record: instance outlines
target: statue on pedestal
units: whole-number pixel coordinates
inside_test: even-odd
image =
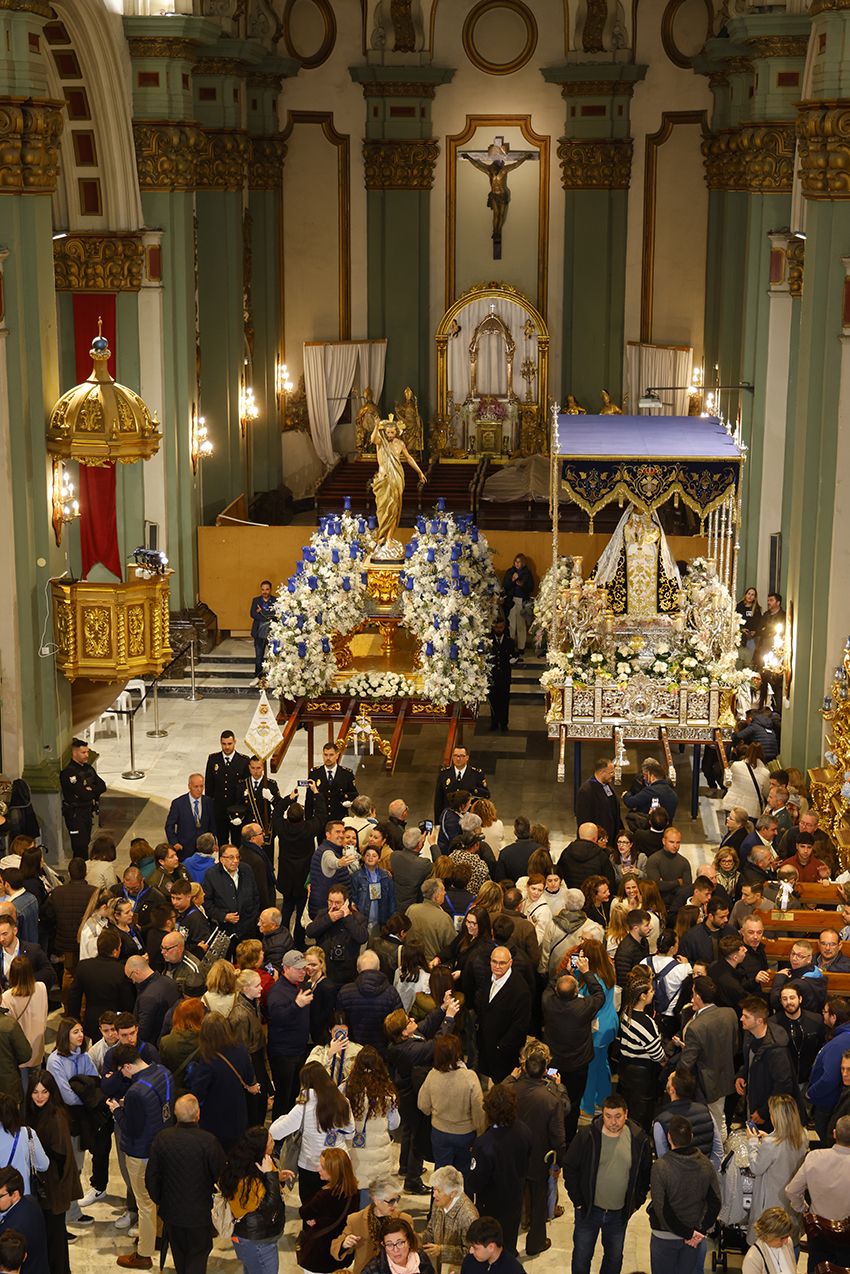
[[[395,405],[395,415],[400,427],[405,432],[407,447],[414,452],[421,453],[424,445],[423,425],[418,406],[418,402],[410,386],[404,389],[402,402]]]
[[[680,601],[681,579],[656,512],[646,512],[631,504],[624,514],[598,562],[595,579],[598,585],[607,587],[613,611],[633,619],[653,618],[679,609]]]
[[[425,484],[426,478],[400,436],[400,426],[390,417],[387,421],[379,420],[374,429],[370,440],[377,450],[378,471],[371,484],[375,495],[378,526],[376,538],[376,548],[372,555],[372,561],[391,561],[402,560],[404,553],[403,546],[396,537],[400,523],[405,480],[403,462],[407,462],[419,476],[420,486]]]
[[[380,412],[373,399],[371,387],[367,386],[363,392],[363,404],[357,415],[355,425],[355,445],[359,454],[363,454],[371,444],[371,435],[380,420]]]
[[[613,402],[607,390],[603,389],[601,392],[602,403],[599,413],[601,415],[616,415],[623,414],[622,408]]]

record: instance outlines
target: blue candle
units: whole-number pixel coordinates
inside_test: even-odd
[[[360,577],[362,585],[366,585],[368,581],[368,577],[366,572],[362,572]]]
[[[349,547],[349,554],[350,560],[354,561],[357,560],[359,550],[358,545],[352,543]]]
[[[370,515],[368,518],[368,526],[370,530],[374,530],[377,525],[377,521],[375,515]]]
[[[451,561],[458,561],[461,556],[461,549],[460,545],[456,543],[452,548],[451,553]]]
[[[426,527],[426,523],[424,517],[420,515],[416,521],[416,527],[420,533],[425,533]]]
[[[426,643],[425,648],[425,652],[426,656],[433,656],[434,652],[434,647],[433,642],[429,640]]]
[[[311,591],[316,591],[318,586],[318,582],[317,577],[313,576],[308,576],[308,586]]]
[[[351,585],[350,576],[344,576],[342,583],[342,588],[344,592],[350,591]]]
[[[460,571],[459,564],[455,561],[452,565],[452,577],[458,580]]]
[[[414,549],[411,541],[405,546],[405,557],[408,561],[412,557]]]
[[[430,526],[431,534],[436,534],[439,528],[439,524],[437,520],[432,520]]]
[[[441,496],[437,501],[437,509],[441,512],[445,510],[445,499]]]
[[[330,653],[330,642],[327,637],[323,637],[321,645],[323,653],[327,654]]]
[[[297,645],[297,651],[299,658],[305,658],[307,651],[307,647],[305,642],[299,642]]]
[[[332,560],[333,564],[339,564],[340,557],[338,549],[334,548],[332,551]]]
[[[441,578],[437,582],[437,590],[438,594],[445,596],[448,591],[448,584],[446,580]]]
[[[429,547],[427,551],[427,561],[432,564],[435,560],[435,550],[433,547]]]
[[[449,656],[450,660],[455,661],[458,659],[458,647],[455,643],[451,643],[449,650]]]
[[[289,578],[287,582],[287,589],[290,594],[294,594],[296,590],[296,584],[294,578]]]
[[[303,560],[299,560],[296,565],[296,576],[302,575],[304,564]]]
[[[464,578],[461,582],[461,592],[464,597],[469,597],[469,584],[468,580]]]
[[[299,632],[303,630],[304,625],[306,621],[306,616],[302,614],[296,617],[296,627]]]
[[[344,496],[344,510],[349,511],[351,508],[351,496]]]
[[[438,615],[435,615],[433,621],[433,626],[435,630],[439,630],[440,626],[440,620]]]
[[[450,628],[453,633],[459,631],[459,616],[453,614],[450,618]]]
[[[447,535],[448,531],[448,522],[444,521],[440,523],[440,531],[443,536]]]
[[[279,642],[276,638],[272,642],[272,652],[275,656],[279,655],[281,647]]]
[[[473,543],[478,543],[478,531],[477,527],[472,527],[470,534],[470,537]]]
[[[361,535],[365,533],[366,525],[364,518],[360,517],[358,521],[358,530]]]
[[[316,617],[316,621],[317,625],[321,626],[323,622],[323,613],[320,611]]]
[[[405,581],[405,587],[407,591],[412,591],[414,586],[414,582],[411,577],[407,577]]]

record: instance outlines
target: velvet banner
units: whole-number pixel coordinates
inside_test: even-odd
[[[120,580],[123,576],[117,531],[115,465],[109,464],[104,466],[80,466],[80,535],[83,578],[87,578],[93,567],[99,562]],[[74,294],[73,299],[75,361],[77,382],[85,381],[91,373],[91,340],[98,334],[98,318],[103,319],[103,333],[109,340],[112,356],[109,362],[109,372],[115,376],[116,332],[116,299],[114,294]]]

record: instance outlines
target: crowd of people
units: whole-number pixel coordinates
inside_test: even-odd
[[[744,1220],[745,1270],[791,1271],[805,1232],[810,1268],[850,1257],[850,999],[834,991],[835,976],[849,970],[850,905],[840,904],[845,925],[797,938],[779,970],[766,957],[763,912],[804,906],[798,884],[836,876],[833,850],[811,810],[787,819],[794,774],[769,772],[758,811],[730,805],[725,836],[716,851],[683,853],[675,790],[651,757],[620,804],[607,757],[577,793],[577,836],[558,852],[546,827],[519,815],[506,829],[484,775],[460,746],[436,782],[433,817],[414,824],[401,797],[381,817],[330,744],[318,766],[286,795],[228,731],[169,811],[161,844],[134,839],[122,864],[108,835],[86,843],[84,818],[62,880],[49,871],[33,838],[17,836],[3,859],[0,915],[0,1268],[17,1252],[26,1274],[70,1274],[70,1246],[107,1193],[111,1162],[122,1177],[123,1206],[113,1225],[134,1246],[116,1257],[120,1268],[146,1270],[168,1249],[179,1274],[204,1274],[217,1230],[250,1274],[275,1274],[286,1221],[297,1230],[296,1260],[310,1274],[350,1267],[357,1274],[517,1273],[519,1262],[549,1249],[548,1222],[572,1209],[572,1274],[585,1274],[601,1241],[604,1274],[619,1274],[631,1218],[647,1208],[652,1274],[702,1271],[708,1235],[734,1229],[742,1180],[754,1182]],[[419,1223],[402,1205],[429,1200]]]

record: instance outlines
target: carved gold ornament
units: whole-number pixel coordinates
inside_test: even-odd
[[[789,295],[798,298],[802,296],[804,276],[805,250],[805,241],[801,236],[790,236],[785,252]]]
[[[378,97],[404,97],[434,99],[437,87],[434,83],[414,81],[365,81],[361,86],[365,98]]]
[[[582,140],[563,138],[559,142],[558,151],[562,172],[562,184],[564,189],[628,189],[630,182],[633,143],[631,139],[614,139]]]
[[[90,377],[61,396],[53,408],[48,422],[47,451],[60,459],[73,459],[87,465],[98,466],[113,462],[129,463],[155,455],[162,439],[158,424],[139,395],[114,381],[108,370],[108,362],[111,355],[106,338],[101,335],[99,322],[99,333],[92,343],[91,354],[93,365]]]
[[[807,53],[808,45],[808,35],[773,35],[754,38],[746,41],[755,58],[793,58],[804,59]]]
[[[142,191],[170,191],[195,189],[196,162],[208,146],[202,129],[195,124],[165,123],[134,120],[133,125],[139,185]]]
[[[283,168],[288,146],[279,136],[263,136],[249,138],[248,175],[248,184],[250,189],[259,190],[279,190],[281,186]]]
[[[709,189],[734,190],[756,193],[790,193],[793,182],[795,139],[793,121],[756,124],[746,124],[730,129],[721,130],[705,138],[702,143],[707,185]]]
[[[74,233],[53,241],[55,287],[57,291],[92,292],[138,292],[142,284],[145,254],[141,236],[132,234]]]
[[[188,61],[194,61],[197,53],[197,42],[187,37],[139,36],[130,36],[127,41],[131,58],[140,59],[178,58]]]
[[[801,184],[804,197],[814,200],[823,199],[833,200],[850,198],[850,106],[844,103],[821,101],[807,101],[799,104],[796,126]]]
[[[365,186],[367,190],[397,189],[430,190],[433,185],[435,168],[439,155],[439,145],[435,139],[402,139],[382,140],[364,140],[363,149],[365,168]]]
[[[196,153],[195,174],[196,189],[231,191],[240,191],[245,183],[250,153],[250,143],[246,134],[230,130],[209,131],[204,134],[206,144]]]
[[[0,104],[0,193],[52,193],[56,188],[59,170],[59,143],[63,126],[63,103],[51,100],[4,98]]]
[[[399,572],[395,570],[377,570],[371,567],[368,572],[367,592],[370,597],[381,606],[392,605],[398,598],[400,590]]]
[[[169,577],[172,572],[146,579],[136,576],[134,564],[129,564],[127,583],[106,584],[87,581],[68,583],[65,579],[51,580],[57,667],[70,682],[80,677],[98,681],[114,681],[136,676],[154,675],[163,669],[172,656],[169,640]]]

